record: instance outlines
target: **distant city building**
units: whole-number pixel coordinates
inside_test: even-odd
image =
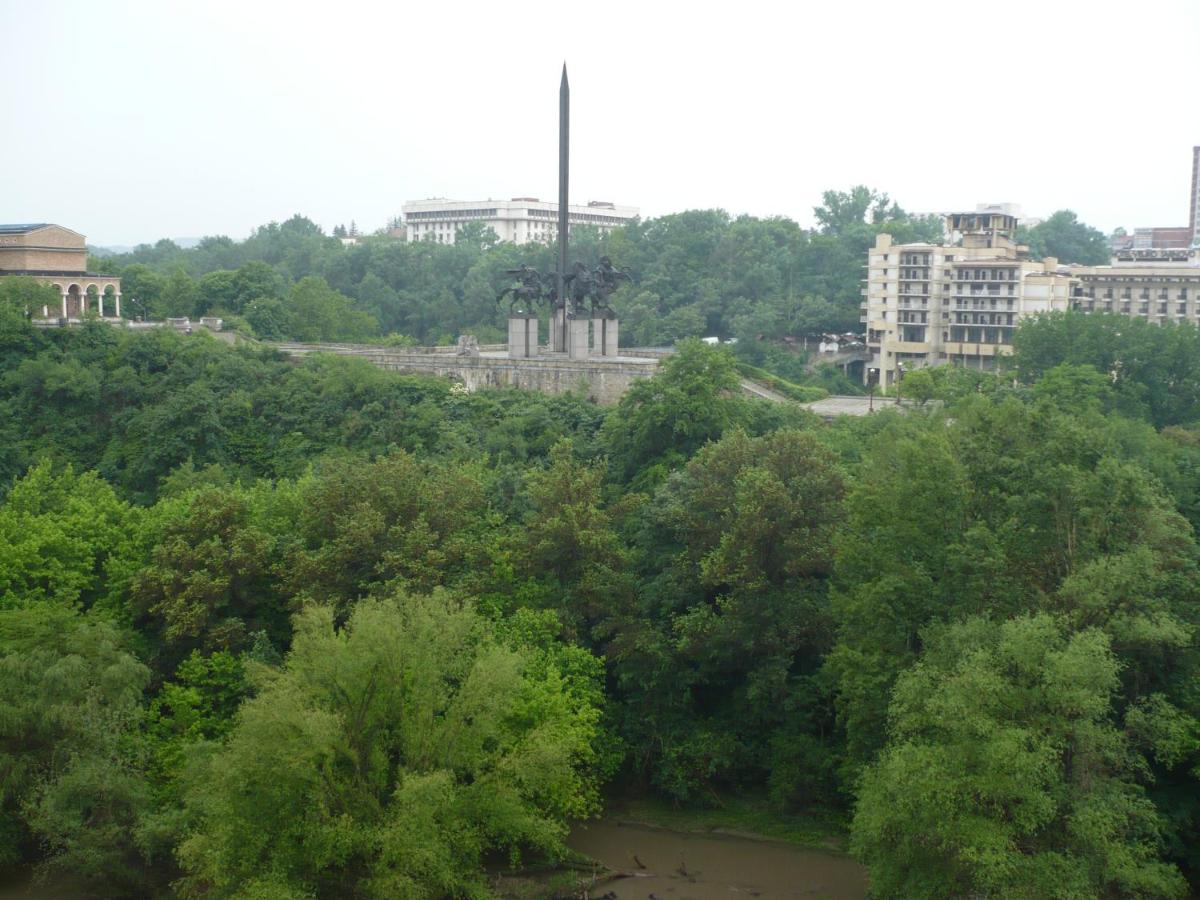
[[[1165,259],[1187,260],[1192,244],[1192,232],[1190,226],[1177,227],[1145,227],[1137,228],[1131,233],[1119,233],[1112,236],[1109,242],[1114,258],[1119,261]]]
[[[505,201],[454,201],[439,199],[406,202],[402,207],[407,241],[429,240],[453,245],[458,230],[469,223],[479,223],[493,230],[500,240],[518,243],[534,241],[547,242],[554,240],[557,233],[558,204],[524,197]],[[593,200],[586,205],[571,205],[568,210],[569,224],[595,227],[603,233],[627,224],[638,216],[638,208]]]
[[[1116,235],[1109,241],[1117,262],[1140,261],[1160,261],[1179,262],[1187,260],[1192,249],[1200,245],[1200,146],[1194,146],[1189,201],[1189,218],[1187,226],[1169,227],[1137,227],[1132,234]]]
[[[1025,216],[1020,205],[1013,203],[980,203],[975,206],[975,213],[1007,216],[1015,220],[1017,226],[1029,228],[1040,224],[1045,220],[1041,218]],[[959,213],[947,213],[943,211],[928,213],[912,213],[914,217],[923,218],[931,216],[935,216],[943,220],[945,227],[949,227],[949,215],[963,215]],[[944,239],[950,242],[959,242],[962,237],[961,233],[944,232]]]
[[[976,204],[975,213],[995,213],[1014,217],[1019,227],[1034,227],[1042,223],[1044,218],[1025,216],[1020,205],[1013,203],[999,203],[987,204]]]
[[[59,225],[44,223],[0,225],[0,276],[31,276],[44,283],[51,284],[61,293],[61,309],[45,307],[40,311],[44,317],[57,316],[68,319],[79,319],[93,309],[100,316],[120,316],[120,281],[117,277],[87,272],[87,253],[85,236]]]
[[[1192,246],[1200,246],[1200,146],[1193,146],[1192,185],[1190,208],[1190,223],[1192,231]]]
[[[946,364],[959,364],[984,369],[993,368],[997,357],[1011,353],[1013,332],[1023,317],[1074,308],[1089,312],[1103,311],[1142,317],[1154,322],[1200,322],[1200,256],[1121,262],[1108,266],[1060,266],[1056,259],[1030,260],[1026,248],[1015,243],[1016,217],[1006,213],[972,212],[947,215],[947,233],[961,236],[957,243],[893,245],[891,235],[880,234],[868,254],[862,320],[867,326],[868,361],[863,378],[891,388],[908,369]]]
[[[1160,260],[1165,261],[1186,261],[1189,257],[1192,244],[1192,234],[1189,226],[1177,227],[1136,228],[1132,235],[1124,235],[1110,239],[1110,245],[1114,258],[1119,262]]]

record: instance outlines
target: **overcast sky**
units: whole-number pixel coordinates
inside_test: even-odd
[[[0,0],[0,222],[52,221],[84,232],[92,244],[114,245],[217,233],[243,239],[254,226],[302,212],[327,229],[354,219],[363,231],[381,227],[409,199],[555,198],[559,67],[567,60],[572,88],[572,201],[599,199],[640,207],[644,217],[709,206],[758,215],[787,215],[807,225],[823,190],[861,183],[886,191],[909,210],[971,209],[978,202],[1016,202],[1031,216],[1067,207],[1098,228],[1187,224],[1192,145],[1200,144],[1200,0],[956,2],[636,2],[300,2]]]

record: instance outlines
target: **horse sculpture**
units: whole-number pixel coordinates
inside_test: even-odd
[[[609,257],[603,256],[593,275],[592,312],[593,319],[599,311],[605,318],[615,318],[615,312],[609,303],[609,299],[618,287],[621,281],[632,281],[631,277],[627,272],[614,267]]]
[[[583,317],[589,300],[594,296],[594,275],[582,262],[576,262],[571,273],[564,277],[565,304],[568,308],[568,315],[573,318]]]
[[[531,312],[546,295],[545,280],[543,275],[528,265],[523,264],[516,269],[507,270],[506,273],[516,279],[517,283],[503,290],[496,296],[497,307],[505,297],[511,295],[509,310],[510,316],[518,311]]]
[[[547,301],[552,311],[565,307],[570,318],[580,318],[584,316],[614,318],[616,314],[608,301],[623,281],[632,281],[631,276],[625,271],[616,268],[608,257],[604,255],[595,269],[590,269],[581,262],[577,262],[563,280],[565,298],[560,299],[557,294],[555,273],[543,274],[525,264],[505,272],[517,282],[499,293],[496,300],[498,306],[507,295],[511,298],[509,312],[532,312],[538,303]]]

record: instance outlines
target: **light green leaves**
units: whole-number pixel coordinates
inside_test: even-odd
[[[897,680],[890,713],[892,742],[862,779],[853,828],[854,848],[870,866],[874,888],[886,896],[939,897],[966,894],[1013,897],[1094,897],[1113,891],[1123,896],[1166,897],[1186,894],[1185,882],[1174,867],[1158,861],[1159,817],[1134,780],[1138,766],[1125,737],[1113,726],[1110,716],[1119,668],[1105,635],[1093,629],[1069,635],[1051,617],[1038,614],[997,625],[979,618],[931,631],[925,658]]]
[[[256,697],[245,703],[228,743],[193,781],[187,800],[200,825],[179,851],[196,890],[207,884],[220,896],[234,896],[240,884],[266,871],[298,892],[365,892],[371,896],[432,897],[481,894],[480,863],[483,851],[494,847],[515,855],[528,846],[550,854],[560,852],[566,817],[588,815],[596,809],[596,786],[588,770],[599,712],[578,700],[558,670],[535,664],[529,650],[498,641],[492,626],[463,604],[439,592],[433,596],[358,602],[344,628],[335,629],[331,609],[312,605],[298,616],[293,647],[281,672],[267,673]]]

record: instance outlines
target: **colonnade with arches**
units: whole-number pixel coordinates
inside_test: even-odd
[[[119,278],[97,278],[93,277],[76,280],[63,279],[46,280],[58,290],[61,296],[61,306],[58,310],[47,305],[42,308],[43,317],[60,317],[64,319],[84,319],[91,311],[101,317],[121,317],[121,303],[120,282]]]

